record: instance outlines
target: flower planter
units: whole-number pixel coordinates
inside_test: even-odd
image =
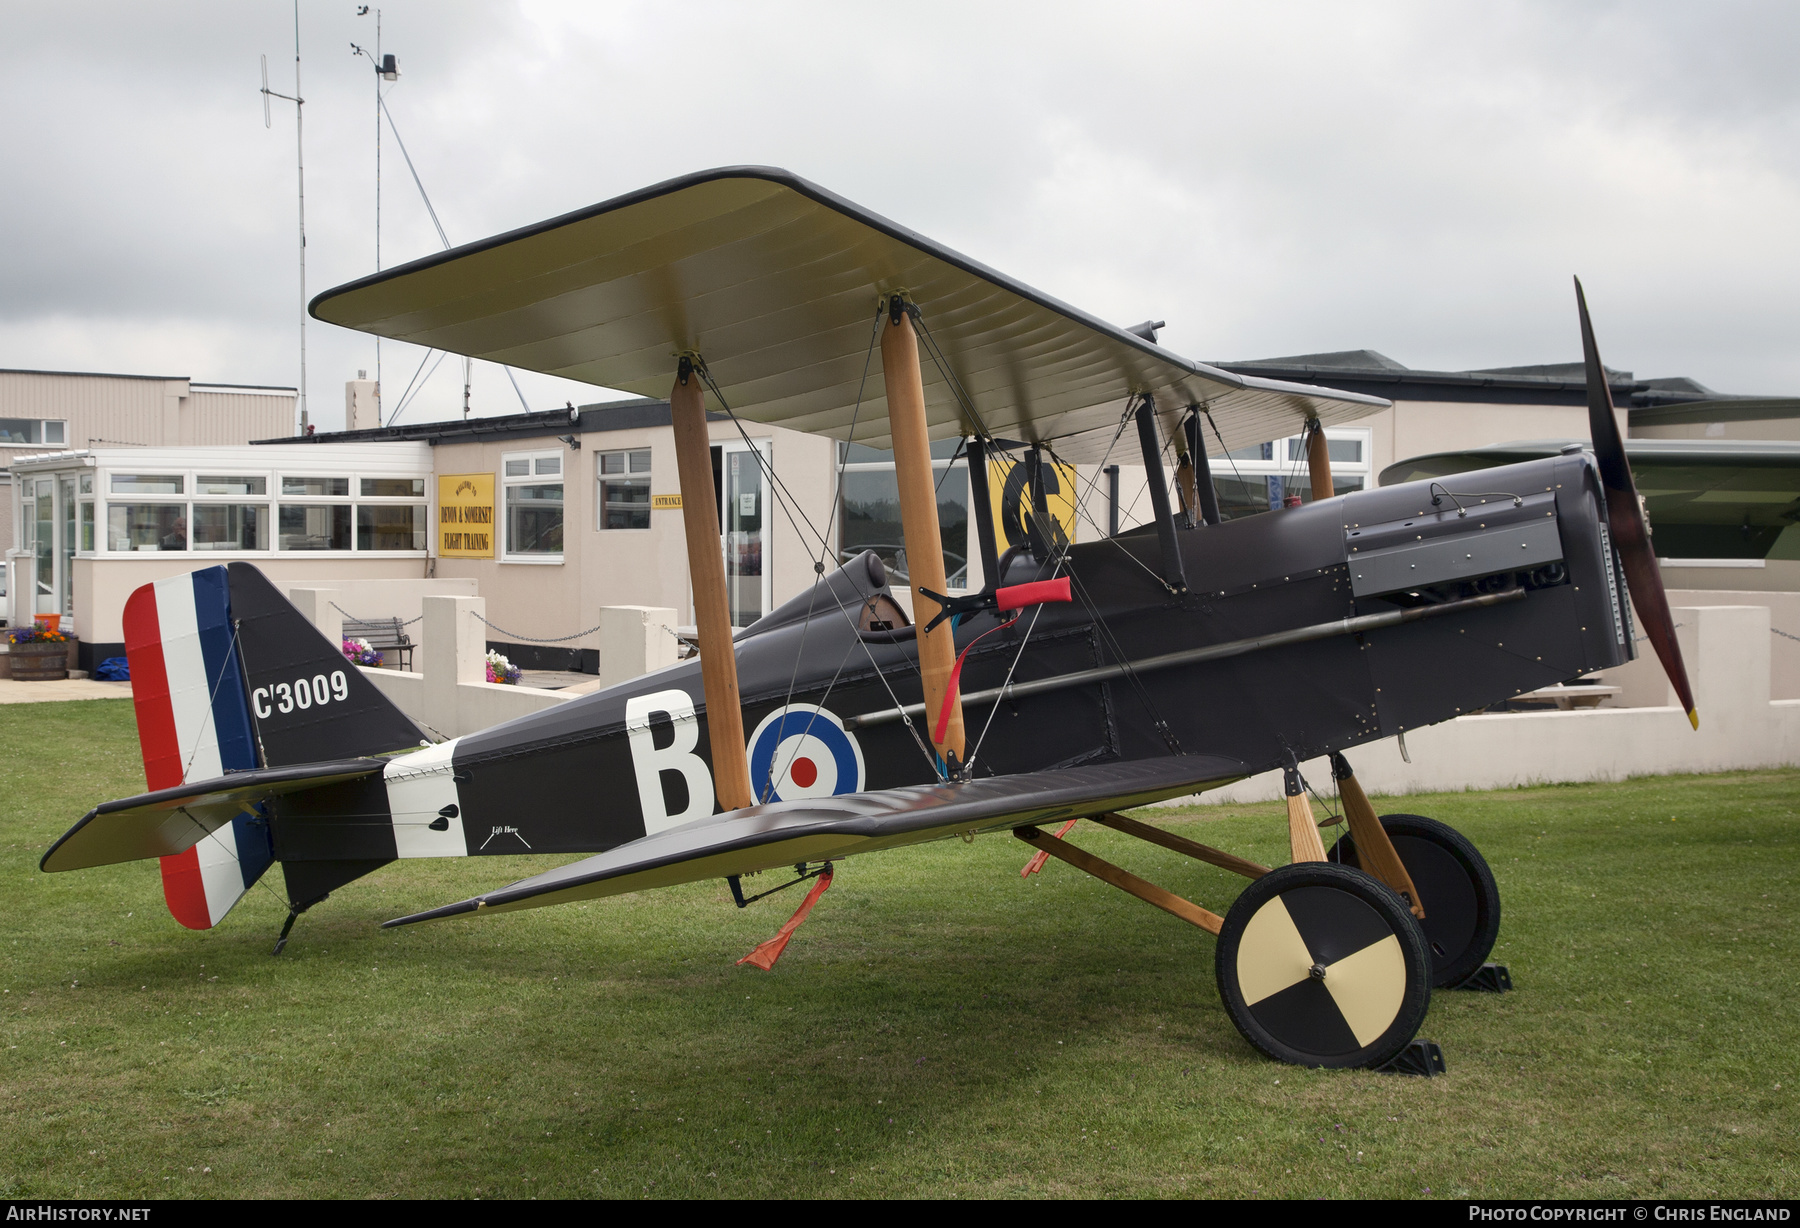
[[[62,680],[68,677],[69,642],[30,642],[9,644],[9,661],[11,678],[17,681]]]

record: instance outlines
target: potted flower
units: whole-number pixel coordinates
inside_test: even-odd
[[[488,682],[512,685],[517,685],[522,675],[520,667],[513,665],[508,658],[496,651],[490,649],[486,655],[486,677]]]
[[[356,665],[370,667],[380,667],[385,663],[380,650],[373,648],[366,639],[356,638],[344,638],[341,644],[341,650],[346,659]]]
[[[9,662],[11,678],[21,681],[62,680],[68,677],[69,636],[44,624],[34,623],[31,627],[11,629],[8,633],[10,643]]]

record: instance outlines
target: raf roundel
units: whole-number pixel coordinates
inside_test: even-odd
[[[766,715],[748,739],[748,755],[751,780],[757,802],[787,801],[859,792],[865,787],[864,759],[856,739],[829,710],[813,705],[789,704]]]

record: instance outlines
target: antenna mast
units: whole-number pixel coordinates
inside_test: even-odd
[[[371,57],[366,49],[354,43],[350,44],[355,55],[369,57],[375,72],[375,270],[378,274],[383,268],[381,254],[382,152],[381,122],[383,109],[382,83],[396,81],[399,75],[394,56],[384,56],[381,50],[382,36],[381,11],[377,7],[374,11],[377,32],[375,52]],[[382,374],[381,337],[375,339],[376,398],[377,422],[381,422]],[[368,15],[372,9],[367,5],[359,5],[356,16]]]
[[[303,100],[301,86],[301,51],[298,0],[294,4],[295,49],[295,95],[289,96],[269,89],[266,55],[261,58],[266,129],[273,125],[268,101],[271,97],[296,102],[300,299],[300,367],[299,390],[300,433],[307,433],[309,425],[307,400],[306,351],[306,246],[304,222],[304,179]]]

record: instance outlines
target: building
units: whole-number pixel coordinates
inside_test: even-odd
[[[64,533],[64,522],[77,508],[78,491],[60,499],[54,488],[42,500],[32,491],[32,523],[17,522],[21,501],[13,488],[12,465],[22,457],[69,449],[151,447],[187,448],[248,443],[249,439],[293,434],[297,394],[293,388],[202,383],[185,376],[153,376],[0,369],[0,542],[26,555],[43,550],[49,573],[36,577],[41,597],[54,603],[65,584],[56,578],[62,559],[73,554],[79,529],[71,520]],[[0,616],[12,616],[6,595],[20,591],[10,566],[0,570]]]
[[[137,584],[210,561],[255,560],[282,588],[321,581],[434,580],[486,597],[489,643],[527,667],[597,669],[599,609],[640,605],[675,610],[677,624],[692,624],[684,531],[667,403],[636,399],[554,411],[352,430],[297,438],[282,430],[247,447],[120,448],[67,419],[64,449],[17,459],[15,574],[29,574],[41,606],[68,613],[82,639],[110,652],[124,598]],[[900,578],[907,574],[891,457],[868,447],[713,415],[709,427],[733,622],[741,627],[811,586],[816,569],[873,548]],[[1374,393],[1394,404],[1327,435],[1336,491],[1360,490],[1401,457],[1523,438],[1586,438],[1586,393],[1578,364],[1457,373],[1413,370],[1369,350],[1221,364],[1238,371]],[[1133,431],[1102,464],[1049,467],[1050,507],[1070,539],[1091,541],[1147,522],[1150,506]],[[1297,436],[1214,454],[1209,464],[1227,517],[1258,514],[1311,495],[1302,439]],[[1638,381],[1628,372],[1610,373],[1622,429],[1639,430],[1638,415],[1767,413],[1767,402],[1722,396],[1686,380]],[[968,475],[954,439],[934,444],[944,548],[953,591],[985,583],[973,537]],[[1022,475],[1004,455],[991,461],[989,481],[1002,546],[1021,540]],[[373,403],[372,387],[359,379],[347,389],[348,404]],[[361,616],[409,615],[410,608],[355,610]]]
[[[429,570],[431,451],[424,443],[351,444],[322,450],[289,442],[278,446],[95,448],[43,453],[15,460],[12,466],[20,523],[28,530],[13,567],[21,595],[32,594],[32,614],[61,614],[80,636],[80,666],[123,653],[122,611],[129,594],[143,584],[211,564],[243,559],[255,561],[280,585],[421,577]]]

